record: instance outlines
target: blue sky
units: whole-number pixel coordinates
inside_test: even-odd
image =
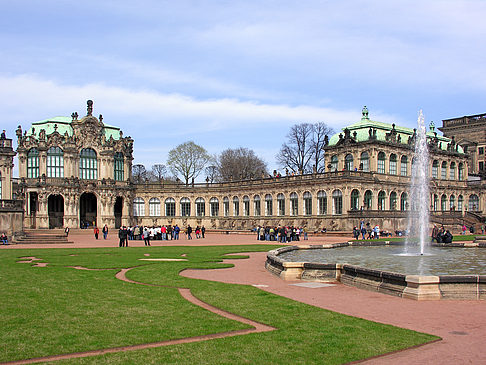
[[[271,169],[276,168],[275,157],[291,125],[296,123],[322,121],[337,130],[360,119],[362,105],[367,105],[372,119],[412,127],[416,124],[418,110],[422,108],[427,122],[433,120],[439,127],[442,119],[486,112],[486,1],[480,1],[219,1],[119,1],[1,0],[0,37],[2,48],[0,63],[0,107],[3,126],[11,137],[19,123],[26,130],[32,122],[60,115],[69,116],[74,110],[85,116],[87,98],[94,100],[94,115],[103,114],[105,123],[118,126],[135,140],[134,162],[150,166],[155,163],[166,163],[168,150],[189,139],[203,146],[212,154],[240,146],[251,148],[266,161]]]

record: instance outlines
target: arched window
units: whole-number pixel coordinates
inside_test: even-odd
[[[280,193],[277,196],[278,212],[276,213],[280,216],[284,216],[285,214],[285,198],[284,194]]]
[[[250,206],[250,199],[246,194],[243,198],[243,215],[245,216],[249,216]]]
[[[181,215],[182,217],[186,217],[191,215],[191,203],[189,198],[185,197],[182,197],[180,201],[180,209]]]
[[[377,172],[380,173],[384,174],[385,172],[385,163],[386,157],[384,152],[380,152],[378,155],[378,161],[377,168]]]
[[[272,216],[273,214],[273,199],[271,194],[266,194],[265,197],[265,215],[268,216]]]
[[[152,216],[160,216],[160,200],[157,198],[151,198],[149,201],[149,215]]]
[[[351,193],[351,210],[359,210],[360,206],[359,208],[360,201],[359,203],[359,192],[357,189],[353,189]]]
[[[457,207],[459,211],[462,211],[463,207],[463,197],[464,196],[460,195],[458,197],[458,203]]]
[[[333,204],[333,208],[332,206],[333,211],[333,215],[341,215],[342,213],[342,192],[339,190],[334,190],[332,194]]]
[[[209,203],[210,205],[210,215],[213,217],[215,217],[219,215],[219,201],[216,197],[212,197],[214,198],[211,198]]]
[[[393,175],[397,175],[397,158],[396,154],[392,154],[390,155],[389,168],[389,174]]]
[[[396,210],[397,208],[397,193],[393,191],[393,192],[390,193],[389,210]]]
[[[352,171],[354,170],[354,159],[352,154],[347,154],[345,157],[345,170]]]
[[[201,197],[200,197],[195,200],[196,212],[196,216],[199,217],[204,217],[205,215],[205,200]]]
[[[400,170],[400,175],[403,176],[408,176],[408,159],[406,155],[402,155],[404,156],[401,156]]]
[[[372,209],[372,202],[373,196],[372,191],[368,190],[367,190],[364,195],[364,207],[367,209]]]
[[[235,216],[239,216],[239,198],[236,196],[234,196],[233,199],[233,215]]]
[[[456,210],[455,209],[455,196],[453,195],[450,196],[449,205],[449,209],[452,211]]]
[[[304,210],[304,214],[307,215],[312,215],[312,196],[310,192],[304,192],[303,196]]]
[[[138,217],[139,216],[145,216],[145,203],[143,199],[139,197],[135,197],[133,203],[133,215]]]
[[[59,178],[64,177],[64,171],[63,150],[59,147],[50,147],[47,152],[47,177],[55,178]]]
[[[401,194],[400,205],[400,209],[401,211],[405,211],[408,210],[408,194],[404,192],[404,193]]]
[[[361,153],[360,160],[360,170],[364,171],[365,172],[369,172],[370,170],[369,160],[369,156],[368,152],[365,151]]]
[[[39,177],[39,153],[37,149],[36,148],[32,148],[28,151],[27,158],[27,178],[35,178]]]
[[[378,210],[385,210],[385,206],[386,194],[384,191],[380,191],[378,195]]]
[[[254,216],[260,216],[261,214],[261,200],[259,195],[255,195],[253,199],[254,201]]]
[[[443,161],[441,165],[441,179],[446,180],[447,178],[447,162]]]
[[[123,181],[124,179],[124,157],[122,153],[121,152],[117,152],[114,156],[114,179],[117,181]]]
[[[319,215],[326,215],[327,213],[327,196],[326,192],[321,190],[322,191],[318,191],[317,195],[318,205],[318,209]]]
[[[224,197],[223,200],[223,215],[226,217],[230,216],[229,215],[229,199],[228,197]]]
[[[431,174],[432,178],[438,179],[436,178],[438,178],[438,167],[439,165],[437,160],[434,160],[432,166],[432,176]]]
[[[463,163],[459,163],[458,168],[458,180],[463,180],[464,178],[464,172]]]
[[[337,155],[333,155],[331,158],[331,170],[332,172],[337,171],[338,171],[338,159]]]
[[[81,149],[80,157],[79,172],[81,179],[97,179],[97,156],[94,150],[89,148]]]
[[[175,216],[175,205],[176,203],[174,198],[167,198],[165,201],[165,215],[168,216]]]
[[[437,194],[433,194],[433,201],[432,210],[434,211],[438,211],[438,196]]]
[[[441,211],[446,211],[447,209],[447,197],[444,193],[441,197]]]
[[[298,195],[294,192],[290,194],[290,203],[291,207],[290,208],[292,217],[293,216],[297,216],[298,214]]]
[[[469,203],[468,210],[471,211],[479,211],[479,199],[478,195],[474,194],[473,194],[469,196]]]
[[[451,162],[450,166],[449,175],[449,179],[451,180],[455,180],[456,178],[456,166],[455,162]]]

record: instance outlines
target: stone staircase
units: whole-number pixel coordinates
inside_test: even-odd
[[[53,229],[49,230],[25,230],[23,235],[17,235],[13,241],[12,239],[12,243],[17,244],[72,244],[74,241],[69,241],[62,229]]]

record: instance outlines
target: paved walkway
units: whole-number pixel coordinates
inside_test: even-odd
[[[334,286],[311,288],[293,285],[303,282],[286,282],[267,272],[264,267],[266,253],[251,253],[248,260],[224,260],[235,265],[233,268],[212,270],[185,270],[183,275],[188,277],[232,283],[255,285],[263,290],[316,306],[346,314],[440,336],[443,340],[435,343],[385,356],[365,362],[371,364],[486,364],[486,301],[414,301],[348,287],[338,283]],[[259,243],[254,236],[231,234],[208,234],[206,239],[192,240],[182,239],[178,241],[152,241],[153,246],[174,245],[207,245],[250,244]],[[69,235],[74,244],[67,245],[50,245],[50,247],[115,247],[119,244],[115,236],[105,240],[96,240],[89,232],[79,232]],[[343,242],[347,238],[329,237],[311,237],[308,243],[313,244]],[[2,248],[35,248],[39,245],[11,245]],[[143,246],[143,241],[130,241],[131,246]]]

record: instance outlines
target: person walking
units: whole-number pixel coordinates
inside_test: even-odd
[[[205,228],[206,227],[202,226],[201,231],[202,238],[205,238]]]
[[[104,240],[108,239],[107,238],[108,232],[108,228],[106,224],[105,225],[102,230]]]
[[[189,225],[188,224],[186,231],[187,235],[187,239],[190,240],[192,239],[192,235],[191,237],[192,231],[192,227]]]
[[[146,246],[151,246],[150,243],[150,234],[147,228],[148,227],[144,227],[143,232],[142,234],[145,245]]]
[[[94,235],[96,240],[98,240],[99,233],[99,229],[96,225],[94,228]]]
[[[64,231],[66,235],[66,237],[68,237],[70,229],[68,228],[70,227],[66,227]]]

